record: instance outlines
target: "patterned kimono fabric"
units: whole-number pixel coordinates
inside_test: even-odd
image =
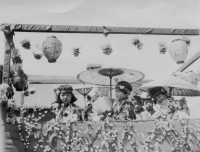
[[[136,120],[142,120],[146,118],[143,118],[143,114],[145,111],[142,107],[140,110],[136,112],[135,110]]]
[[[113,104],[113,110],[112,108],[113,116],[116,120],[131,120],[136,119],[136,117],[134,111],[134,107],[131,102],[130,103],[128,99],[124,99],[126,100],[120,101],[122,102],[118,101]]]
[[[163,113],[167,113],[167,118],[170,119],[171,119],[173,115],[176,110],[173,103],[174,103],[174,98],[170,97],[168,97],[162,101],[162,104],[158,105],[160,104],[156,104],[154,107],[154,109],[157,113],[158,117]]]
[[[60,119],[62,121],[61,119],[67,118],[68,116],[68,119],[73,119],[76,120],[74,119],[78,120],[81,115],[81,111],[79,107],[73,103],[70,103],[70,104],[66,106],[66,105],[62,107],[61,104],[57,104],[56,102],[54,103],[52,103],[50,109],[57,108],[59,109],[57,110],[59,111],[55,112],[51,110],[51,113],[52,111],[55,115],[56,113],[56,119]],[[72,116],[76,116],[74,117],[72,118]]]
[[[160,115],[159,112],[158,112],[153,109],[150,111],[144,110],[146,111],[142,112],[141,116],[142,120],[153,120],[158,119],[156,118]]]

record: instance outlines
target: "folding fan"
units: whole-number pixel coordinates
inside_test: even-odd
[[[104,97],[99,97],[93,104],[92,102],[93,108],[93,112],[95,112],[99,114],[101,114],[106,111],[111,111],[113,100],[112,98],[103,96]]]

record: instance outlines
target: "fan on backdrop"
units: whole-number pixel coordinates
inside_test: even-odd
[[[93,111],[99,114],[101,114],[105,112],[106,111],[111,111],[112,107],[113,99],[112,98],[103,96],[104,97],[99,97],[93,104],[92,102],[93,110]]]

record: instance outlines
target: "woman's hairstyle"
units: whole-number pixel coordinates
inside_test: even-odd
[[[121,81],[119,82],[118,82],[115,88],[116,90],[120,90],[122,92],[127,95],[128,94],[129,95],[132,90],[132,88],[131,84],[125,81]]]
[[[72,96],[71,102],[69,103],[75,103],[73,102],[77,101],[77,99],[74,95],[73,92],[73,88],[69,85],[62,85],[58,87],[56,91],[58,91],[56,95],[57,95],[57,101],[54,103],[62,103],[61,98],[60,100],[60,95],[63,91],[67,93],[70,93]]]
[[[144,105],[141,97],[136,95],[134,96],[133,96],[135,100],[139,103],[141,103],[139,104],[143,106]]]

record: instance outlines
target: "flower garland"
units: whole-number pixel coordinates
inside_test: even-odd
[[[31,47],[30,40],[29,39],[25,39],[20,42],[23,48],[28,49],[28,51]]]
[[[183,41],[189,46],[191,42],[191,39],[190,41],[189,36],[183,35],[182,40]]]
[[[44,54],[42,52],[38,51],[33,51],[33,55],[35,59],[40,60]]]
[[[141,50],[144,44],[140,41],[138,37],[137,38],[133,38],[131,43],[136,46],[139,50]]]
[[[167,44],[164,42],[160,42],[159,45],[159,51],[161,54],[165,54],[165,53],[167,50]]]
[[[106,44],[101,46],[103,53],[103,54],[108,55],[110,55],[113,51],[113,50],[110,44]]]
[[[72,49],[72,54],[76,57],[78,57],[80,53],[80,47],[77,47]]]

